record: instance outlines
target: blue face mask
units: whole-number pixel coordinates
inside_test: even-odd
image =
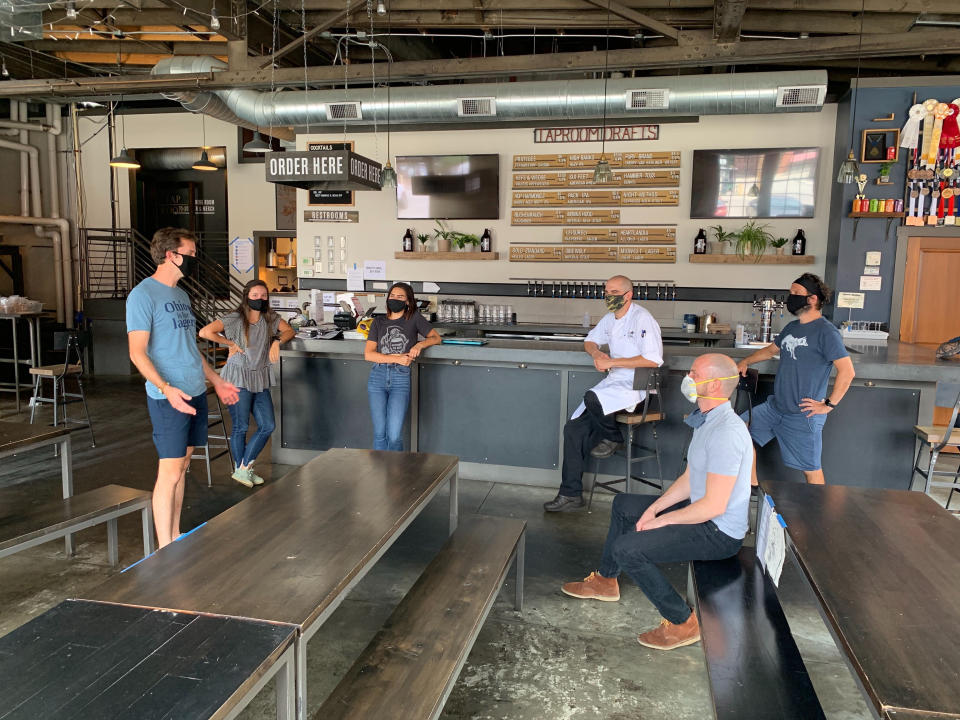
[[[684,419],[684,423],[695,429],[703,425],[706,419],[706,415],[697,409]]]

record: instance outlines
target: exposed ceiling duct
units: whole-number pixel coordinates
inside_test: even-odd
[[[692,76],[641,78],[611,78],[607,80],[606,118],[642,120],[646,116],[685,116],[820,111],[826,94],[827,74],[823,69],[790,72],[710,74]],[[390,125],[461,124],[466,121],[485,124],[598,118],[604,114],[603,83],[596,80],[558,80],[546,81],[401,87],[391,89]],[[216,117],[250,127],[319,127],[368,126],[374,122],[387,123],[386,90],[365,87],[346,90],[288,90],[271,92],[243,89],[219,90],[207,93],[188,92],[167,95],[195,111],[208,112]],[[153,74],[199,73],[226,69],[226,65],[214,58],[180,56],[161,61],[153,69]],[[477,113],[465,113],[463,108],[477,108]]]
[[[137,159],[141,164],[142,168],[152,170],[189,170],[201,157],[202,148],[156,148],[152,149],[137,149],[136,154]],[[226,160],[224,148],[208,148],[208,160],[219,168],[226,168]]]

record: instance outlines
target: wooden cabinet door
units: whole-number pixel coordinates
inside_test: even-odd
[[[927,344],[936,346],[960,334],[960,237],[909,237],[908,243],[900,324],[900,341]]]

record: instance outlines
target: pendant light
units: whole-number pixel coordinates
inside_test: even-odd
[[[270,152],[271,148],[269,144],[264,139],[259,130],[254,133],[254,138],[247,142],[242,148],[242,152],[255,153],[265,153]]]
[[[856,123],[856,108],[859,85],[861,54],[865,8],[865,0],[862,0],[860,27],[857,58],[856,86],[854,87],[850,120],[851,129],[851,143]],[[836,179],[839,184],[850,184],[856,181],[859,171],[859,167],[855,157],[854,149],[851,147],[847,157],[840,165]]]
[[[121,117],[122,148],[120,154],[110,160],[109,165],[114,168],[135,169],[139,169],[141,166],[137,160],[131,156],[127,149],[125,141],[125,122]],[[111,118],[114,116],[114,104],[111,102],[110,109]]]
[[[218,167],[209,160],[208,154],[206,149],[205,130],[205,115],[201,112],[203,139],[203,145],[200,159],[191,166],[194,170],[209,172],[210,171],[217,171]]]
[[[604,70],[603,97],[603,118],[601,132],[601,157],[594,169],[593,176],[593,184],[605,184],[613,181],[614,177],[610,166],[605,156],[606,115],[607,105],[607,92],[609,45],[610,13],[610,0],[608,0],[607,7],[606,40]]]
[[[387,119],[386,129],[387,141],[387,157],[386,162],[381,171],[381,189],[395,189],[397,184],[397,176],[395,171],[390,162],[391,155],[390,150],[390,104],[391,82],[391,73],[392,57],[389,53],[389,47],[386,48],[388,65],[387,66]],[[387,39],[389,40],[391,31],[390,24],[390,17],[388,13],[388,26]],[[378,6],[378,13],[381,14],[380,9],[382,2]]]

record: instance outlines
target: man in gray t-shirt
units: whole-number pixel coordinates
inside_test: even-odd
[[[697,642],[701,638],[697,617],[656,565],[660,563],[723,559],[738,553],[747,530],[752,460],[752,446],[749,432],[728,401],[738,382],[737,366],[728,356],[708,353],[696,359],[680,390],[698,409],[685,420],[695,428],[689,450],[687,469],[663,495],[618,494],[614,499],[608,535],[599,568],[583,581],[566,583],[561,590],[573,598],[619,601],[618,574],[626,572],[656,607],[663,619],[658,627],[638,636],[640,644],[655,649],[668,650]]]

